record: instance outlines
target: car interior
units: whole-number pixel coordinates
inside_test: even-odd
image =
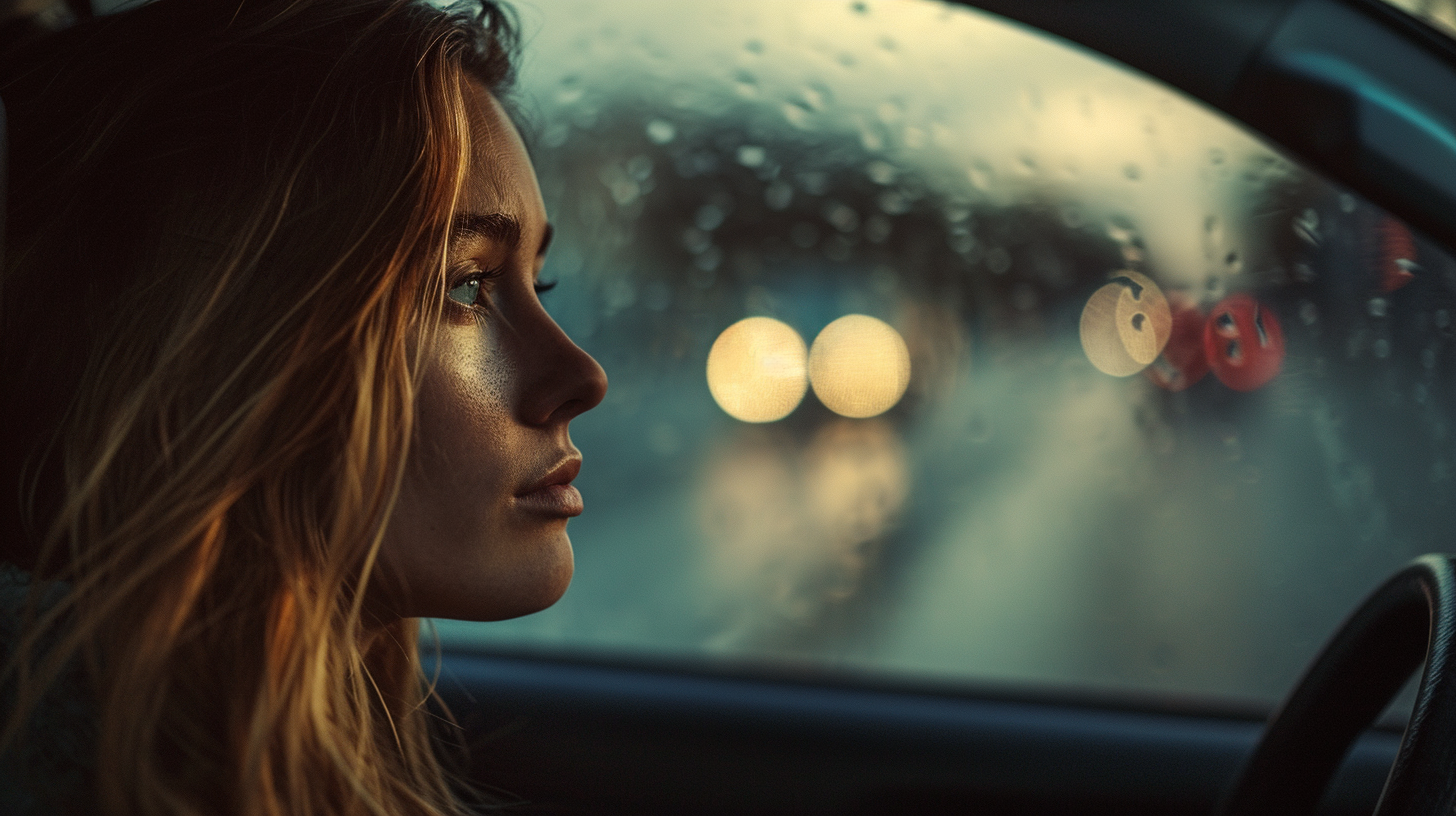
[[[1452,0],[613,0],[517,0],[525,48],[510,108],[530,147],[557,237],[542,277],[560,284],[542,299],[553,318],[606,368],[612,384],[603,405],[573,422],[587,512],[571,524],[577,578],[554,608],[491,624],[436,620],[427,656],[442,704],[440,738],[466,750],[460,773],[511,812],[577,814],[1378,814],[1449,812],[1456,800],[1456,708],[1450,665],[1456,618],[1456,471],[1456,14]],[[109,13],[124,2],[71,3],[79,15]]]

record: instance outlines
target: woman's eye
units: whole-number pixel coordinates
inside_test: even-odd
[[[472,306],[476,304],[480,294],[481,282],[479,278],[472,278],[447,291],[447,296],[452,300],[466,306]]]
[[[556,287],[557,283],[556,281],[544,282],[538,280],[533,285],[534,291],[538,296],[550,291]]]

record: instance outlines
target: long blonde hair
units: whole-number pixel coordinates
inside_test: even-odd
[[[108,814],[448,814],[462,811],[431,744],[416,621],[376,616],[365,595],[411,442],[419,358],[442,302],[444,247],[470,148],[463,81],[498,89],[508,80],[512,28],[498,8],[478,2],[449,11],[411,0],[158,0],[149,5],[64,32],[11,61],[0,90],[11,117],[10,248],[0,290],[0,396],[8,428],[0,436],[0,547],[36,576],[21,634],[1,681],[14,694],[0,749],[24,741],[36,705],[66,671],[79,672],[89,689],[97,729],[87,806]]]

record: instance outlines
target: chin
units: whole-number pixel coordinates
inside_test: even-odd
[[[479,581],[479,589],[469,592],[468,596],[454,598],[443,604],[427,603],[423,605],[436,608],[425,616],[474,621],[496,621],[519,617],[544,610],[558,601],[569,587],[574,571],[574,559],[569,540],[563,535],[560,543],[549,547],[530,563],[495,572]]]

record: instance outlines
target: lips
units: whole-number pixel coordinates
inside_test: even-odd
[[[585,507],[580,493],[571,483],[580,471],[581,460],[578,454],[569,457],[551,469],[543,477],[516,494],[516,505],[524,511],[552,517],[568,518],[580,515]]]

